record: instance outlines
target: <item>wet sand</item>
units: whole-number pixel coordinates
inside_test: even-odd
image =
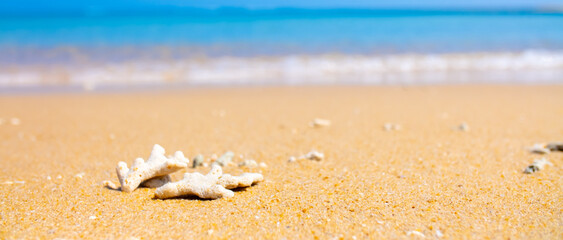
[[[132,93],[82,93],[15,95],[0,96],[0,117],[4,120],[0,127],[0,239],[37,238],[147,239],[162,238],[239,238],[248,236],[277,239],[315,238],[420,238],[416,231],[431,239],[443,234],[443,238],[546,239],[563,239],[563,153],[557,152],[546,156],[554,165],[532,174],[522,174],[523,169],[540,156],[526,151],[533,143],[563,140],[563,86],[434,86],[398,87],[299,87],[191,89]],[[118,161],[132,162],[137,157],[147,158],[154,143],[162,145],[170,153],[181,149],[190,159],[201,152],[206,158],[230,150],[236,153],[235,163],[248,158],[267,163],[268,167],[250,169],[231,166],[224,168],[224,173],[261,172],[266,180],[255,186],[235,192],[235,197],[216,200],[188,199],[154,200],[154,189],[141,188],[129,194],[101,187],[102,180],[117,181],[115,167]],[[288,164],[288,157],[304,154],[312,150],[323,152],[327,158],[320,162],[303,160]],[[313,128],[308,124],[316,117],[331,120],[330,127]],[[184,172],[207,172],[209,168],[189,169],[172,174],[173,179],[179,180]],[[400,124],[401,131],[384,131],[384,123]],[[465,121],[470,131],[461,131],[456,128]],[[19,125],[11,124],[13,116],[19,119]]]

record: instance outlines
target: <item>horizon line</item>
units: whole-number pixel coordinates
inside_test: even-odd
[[[304,14],[330,14],[346,16],[353,14],[360,14],[357,16],[365,16],[380,13],[384,13],[398,15],[418,14],[419,15],[446,15],[450,14],[487,15],[512,15],[516,14],[547,15],[563,15],[563,5],[559,6],[519,7],[407,7],[388,8],[374,7],[365,8],[353,7],[284,7],[262,8],[234,7],[225,6],[219,7],[175,7],[169,6],[149,7],[140,7],[124,9],[108,9],[92,7],[62,10],[43,10],[37,9],[9,11],[10,10],[0,10],[0,17],[90,17],[147,15],[158,16],[163,14],[180,15],[190,14],[194,16],[207,16],[219,14],[229,16],[259,16],[294,15],[298,16]]]

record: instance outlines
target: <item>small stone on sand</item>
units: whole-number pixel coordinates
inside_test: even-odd
[[[439,230],[436,230],[436,237],[440,238],[443,237],[443,233]]]
[[[107,180],[106,180],[102,182],[102,185],[107,188],[115,190],[118,190],[119,188],[116,184],[111,181]]]
[[[547,149],[545,144],[541,144],[537,143],[530,147],[529,151],[532,153],[543,154],[549,154],[551,152],[549,148],[548,147]]]
[[[249,159],[250,160],[246,160],[238,164],[239,167],[243,167],[254,168],[258,166],[257,162],[255,160]]]
[[[204,162],[204,158],[203,155],[199,154],[195,156],[192,161],[192,168],[195,168],[199,166],[202,166]]]
[[[412,230],[414,231],[409,231],[407,232],[407,236],[411,236],[412,235],[417,236],[423,238],[425,238],[425,235],[418,231],[416,231]]]
[[[551,151],[563,151],[563,142],[552,142],[548,143],[545,147]]]
[[[383,129],[386,131],[398,131],[402,129],[401,125],[392,123],[386,123],[383,125]]]
[[[310,152],[304,156],[307,159],[316,161],[320,161],[324,159],[324,154],[316,151],[312,151]]]
[[[231,162],[233,157],[234,157],[234,153],[232,151],[228,151],[214,161],[214,164],[217,164],[222,167],[226,166]]]
[[[324,158],[324,154],[320,152],[314,151],[312,151],[304,155],[297,157],[291,156],[288,160],[289,163],[298,161],[296,160],[306,159],[316,161],[322,161]]]
[[[458,126],[458,130],[465,132],[468,132],[470,130],[468,124],[464,122],[462,123]]]
[[[297,160],[296,157],[292,156],[290,158],[289,156],[288,162],[291,162],[289,163],[294,162]]]
[[[14,118],[16,117],[10,119],[10,123],[15,126],[20,125],[21,123],[20,119],[18,118]]]
[[[312,127],[327,127],[331,125],[331,121],[326,119],[316,118],[310,123],[311,128]]]
[[[534,162],[527,167],[525,168],[524,173],[529,174],[542,170],[547,165],[554,165],[550,162],[546,160],[548,159],[544,158],[539,159],[534,160]]]

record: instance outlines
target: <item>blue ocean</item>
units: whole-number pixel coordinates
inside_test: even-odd
[[[187,84],[277,84],[371,83],[375,84],[398,83],[515,82],[563,82],[563,13],[544,10],[484,10],[480,11],[430,10],[316,9],[281,9],[259,10],[237,9],[190,9],[176,12],[99,13],[44,15],[8,15],[0,17],[0,86],[57,85],[81,85],[90,86],[182,83]]]

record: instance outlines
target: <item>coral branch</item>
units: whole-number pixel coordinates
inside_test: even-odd
[[[263,181],[264,178],[263,178],[262,174],[256,173],[243,173],[242,175],[238,176],[233,176],[229,174],[225,174],[220,177],[218,181],[218,184],[226,188],[227,189],[231,189],[243,187],[248,187],[261,181]]]
[[[148,187],[158,187],[170,181],[170,177],[166,175],[187,167],[189,160],[185,158],[181,151],[176,152],[173,157],[168,158],[164,156],[165,150],[159,145],[155,143],[149,158],[146,162],[141,158],[137,158],[131,166],[130,170],[125,162],[119,162],[116,170],[121,186],[122,191],[127,192],[131,192],[137,188],[141,184]]]
[[[208,199],[215,199],[225,197],[233,197],[235,193],[218,184],[218,180],[222,173],[222,168],[217,164],[213,164],[211,170],[206,176],[199,173],[186,173],[183,180],[176,182],[168,183],[163,186],[156,189],[154,197],[162,199],[183,196],[195,195],[201,198]]]

